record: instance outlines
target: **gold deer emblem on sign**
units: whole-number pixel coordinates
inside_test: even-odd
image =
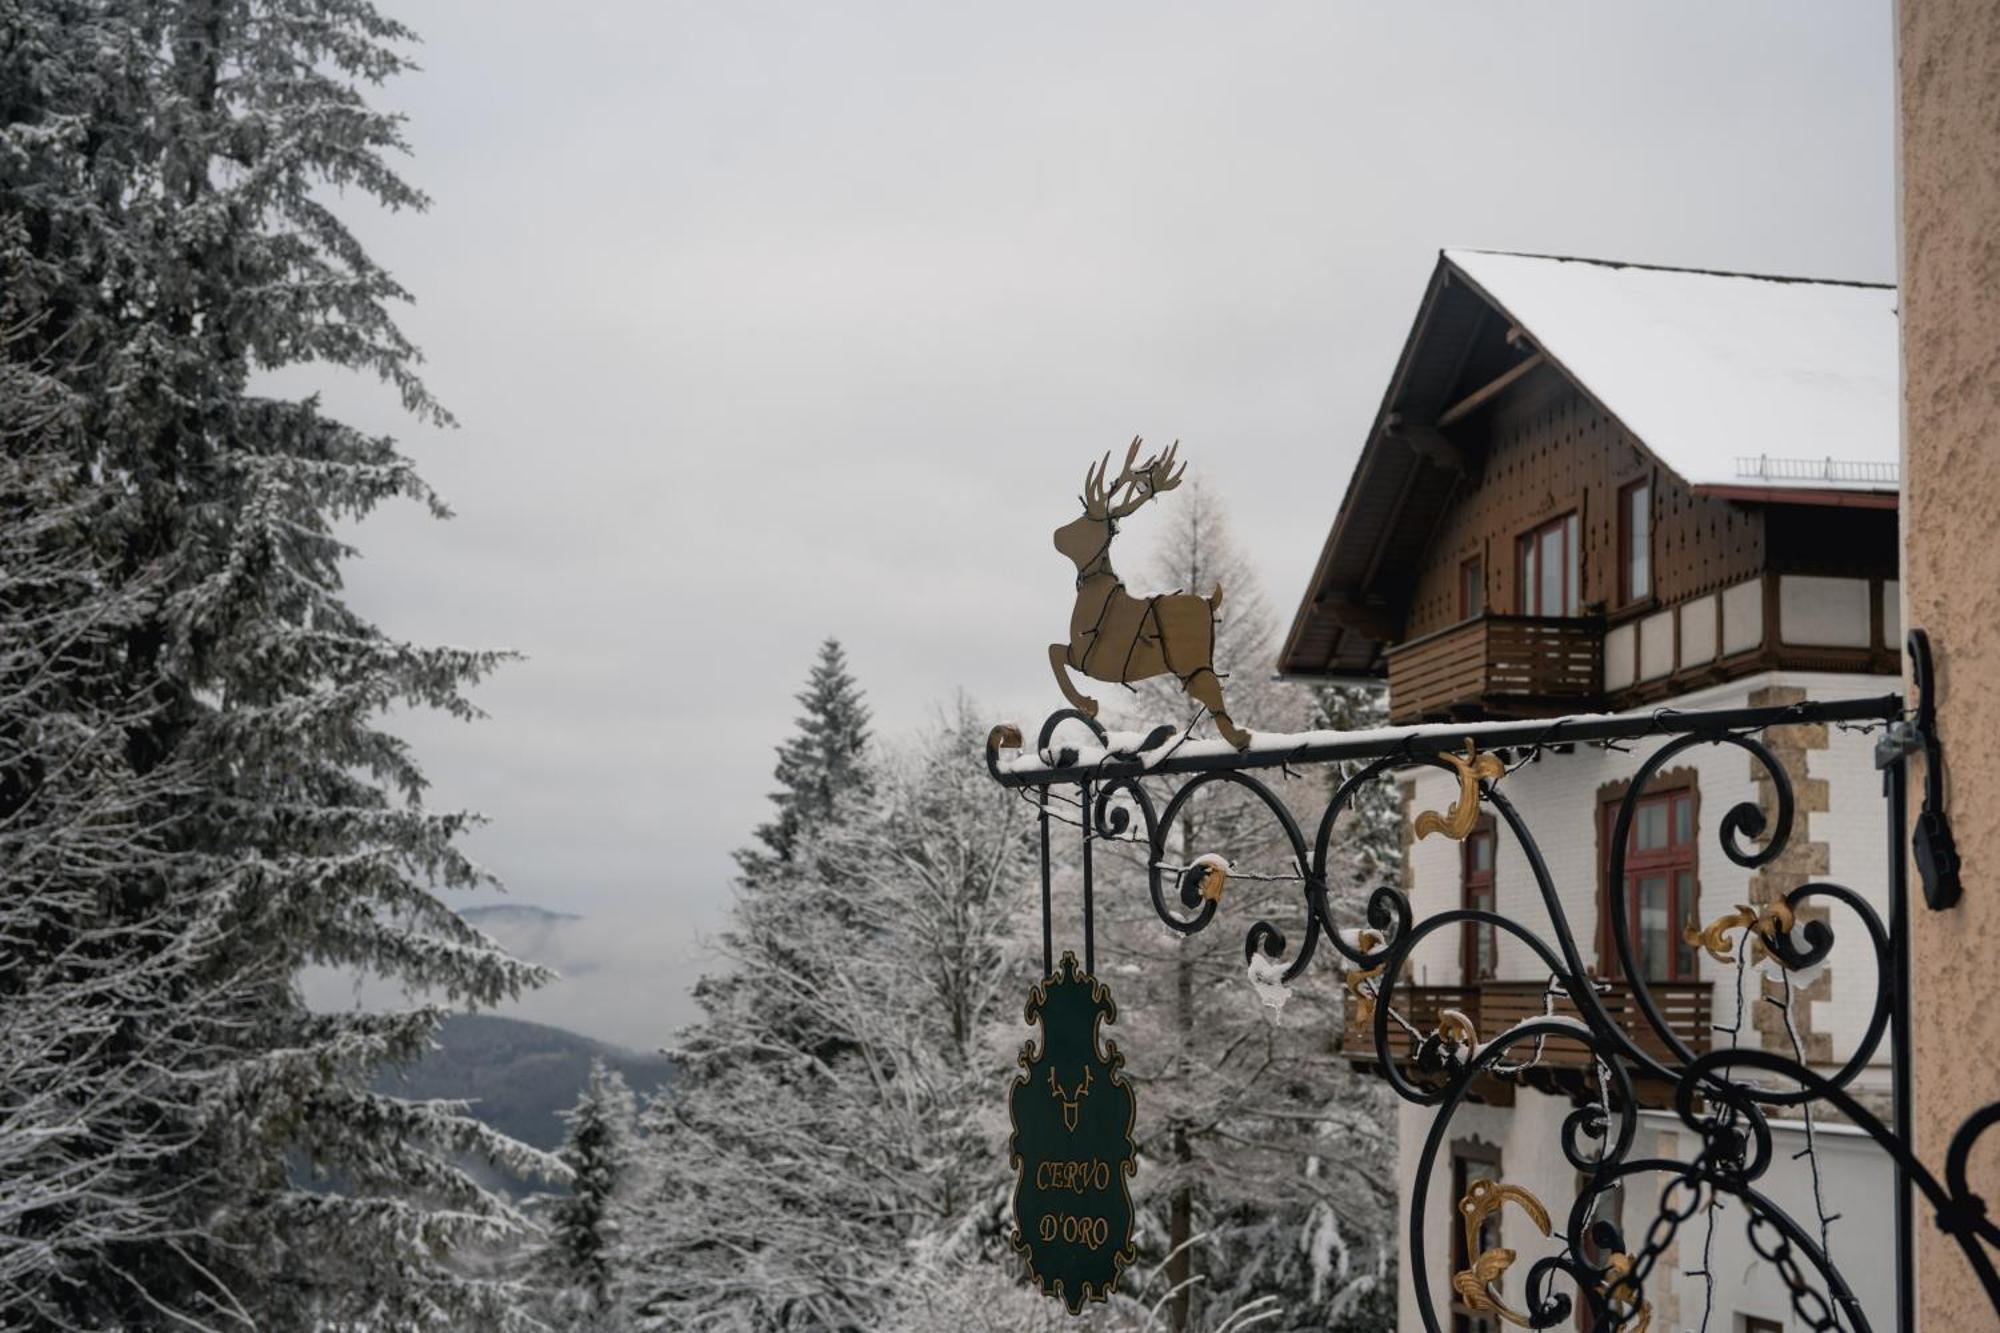
[[[1173,674],[1187,695],[1208,708],[1221,735],[1239,750],[1249,745],[1250,733],[1236,726],[1226,711],[1220,680],[1213,668],[1216,612],[1223,601],[1220,583],[1207,597],[1181,592],[1143,598],[1133,597],[1111,567],[1108,553],[1120,519],[1134,513],[1150,499],[1179,485],[1186,467],[1175,468],[1177,444],[1139,463],[1140,439],[1134,437],[1118,476],[1106,484],[1110,453],[1086,474],[1082,516],[1054,531],[1055,548],[1075,564],[1078,571],[1068,644],[1051,644],[1050,661],[1061,690],[1072,706],[1094,718],[1098,702],[1080,693],[1068,674],[1072,669],[1094,680],[1125,684],[1162,675]]]
[[[1092,1072],[1087,1066],[1083,1072],[1083,1076],[1071,1094],[1067,1096],[1057,1079],[1055,1070],[1052,1064],[1048,1072],[1048,1080],[1052,1094],[1060,1106],[1065,1127],[1069,1132],[1074,1132],[1077,1126],[1081,1100],[1089,1093],[1092,1082]]]

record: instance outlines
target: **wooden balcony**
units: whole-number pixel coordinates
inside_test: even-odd
[[[1391,648],[1386,653],[1392,723],[1463,717],[1551,715],[1595,707],[1602,693],[1602,624],[1595,618],[1537,617],[1487,614]]]
[[[1545,981],[1491,981],[1471,986],[1397,986],[1391,996],[1396,1009],[1423,1035],[1435,1031],[1443,1011],[1454,1008],[1472,1020],[1482,1041],[1489,1041],[1515,1024],[1543,1015]],[[1712,1032],[1712,985],[1707,982],[1655,982],[1649,990],[1673,1034],[1697,1055],[1709,1051]],[[1615,981],[1600,993],[1604,1008],[1640,1049],[1664,1061],[1669,1058],[1664,1044],[1640,1011],[1627,982]],[[1589,1072],[1592,1062],[1587,1047],[1579,1040],[1556,1037],[1546,1040],[1537,1077],[1525,1081],[1549,1090],[1564,1082],[1550,1074]],[[1349,1003],[1343,1048],[1349,1061],[1362,1067],[1376,1064],[1372,1026],[1356,1023],[1353,1003]],[[1392,1021],[1390,1033],[1390,1052],[1400,1062],[1413,1063],[1417,1041]],[[1576,1009],[1566,995],[1557,998],[1554,1014],[1576,1018]],[[1509,1057],[1516,1062],[1529,1058],[1533,1047],[1522,1043]]]

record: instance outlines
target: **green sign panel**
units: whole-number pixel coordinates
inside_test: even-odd
[[[1073,954],[1065,953],[1056,973],[1034,988],[1026,1005],[1027,1021],[1042,1026],[1042,1042],[1024,1044],[1009,1102],[1014,1131],[1009,1151],[1018,1176],[1013,1198],[1016,1229],[1011,1241],[1044,1291],[1078,1314],[1087,1300],[1105,1300],[1136,1253],[1132,1240],[1134,1213],[1127,1179],[1135,1173],[1134,1092],[1122,1076],[1123,1058],[1113,1041],[1099,1045],[1099,1024],[1116,1022],[1116,1007],[1105,987],[1080,968]]]

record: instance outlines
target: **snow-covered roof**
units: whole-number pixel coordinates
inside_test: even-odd
[[[1531,341],[1610,411],[1659,458],[1691,485],[1771,489],[1896,491],[1899,442],[1897,292],[1892,286],[1761,277],[1451,248],[1444,257],[1519,324]]]

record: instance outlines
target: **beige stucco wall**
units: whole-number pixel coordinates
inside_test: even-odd
[[[1940,915],[1913,908],[1917,1131],[1922,1159],[1940,1167],[1950,1135],[1968,1112],[2000,1096],[2000,1010],[1994,979],[2000,940],[2000,687],[2000,7],[1991,0],[1900,0],[1897,11],[1900,116],[1901,268],[1905,426],[1903,530],[1906,623],[1929,630],[1937,653],[1942,692],[1940,732],[1946,746],[1950,810],[1964,861],[1965,896],[1957,909]],[[1920,1326],[1930,1330],[1991,1328],[1995,1318],[1962,1256],[1919,1204]],[[2000,1202],[2000,1145],[1987,1143],[1974,1184]]]

